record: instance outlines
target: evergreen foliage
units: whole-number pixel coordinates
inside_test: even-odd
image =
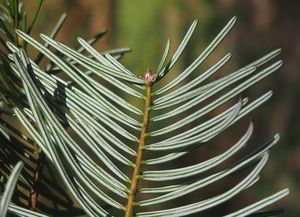
[[[267,162],[270,150],[279,140],[278,134],[243,157],[228,165],[227,160],[232,158],[246,146],[251,136],[254,126],[252,122],[239,140],[227,150],[207,160],[176,168],[171,167],[173,163],[211,140],[272,97],[272,91],[268,91],[252,101],[240,95],[247,89],[280,68],[282,61],[271,61],[280,54],[280,49],[275,50],[255,61],[217,80],[209,81],[210,77],[216,73],[229,61],[231,54],[227,54],[216,63],[192,80],[187,80],[222,41],[235,24],[236,18],[232,18],[206,48],[181,74],[165,85],[158,86],[168,73],[172,73],[174,67],[184,51],[197,25],[197,21],[193,22],[174,54],[169,55],[170,39],[167,44],[155,73],[148,68],[142,76],[138,76],[129,70],[117,60],[130,50],[125,48],[99,52],[91,46],[106,33],[101,32],[88,41],[78,38],[80,48],[76,50],[54,39],[67,17],[63,14],[49,36],[41,34],[42,43],[30,36],[42,4],[41,0],[31,21],[28,25],[26,15],[22,8],[22,3],[17,0],[6,0],[0,7],[0,27],[2,48],[0,57],[1,77],[1,123],[1,193],[0,216],[4,216],[8,213],[20,216],[77,216],[81,215],[96,216],[185,216],[205,211],[229,200],[256,183],[260,179],[259,175]],[[243,170],[248,174],[228,190],[206,199],[183,204],[181,198],[235,174]],[[266,198],[232,213],[224,213],[225,216],[268,216],[280,214],[282,210],[269,210],[265,208],[288,194],[288,189],[284,189]],[[229,107],[213,117],[203,119],[211,112],[226,103],[232,103]],[[30,46],[39,52],[35,58],[28,57],[27,50]],[[224,165],[223,170],[214,170],[219,165]]]

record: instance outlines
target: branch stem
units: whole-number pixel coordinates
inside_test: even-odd
[[[152,85],[153,85],[152,81],[150,81],[146,83],[146,98],[144,114],[143,123],[141,131],[139,144],[137,154],[135,166],[132,176],[130,191],[128,197],[128,202],[126,208],[125,217],[132,217],[133,215],[133,210],[135,197],[137,192],[139,179],[138,178],[141,172],[143,156],[144,147],[147,135],[150,117],[151,96],[152,92]]]
[[[34,173],[34,178],[32,186],[30,190],[29,201],[30,208],[33,210],[36,210],[37,206],[38,197],[40,184],[42,178],[42,174],[45,161],[45,154],[42,152],[39,153],[38,161],[35,172]]]

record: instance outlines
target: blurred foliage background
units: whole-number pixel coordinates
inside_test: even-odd
[[[279,47],[284,50],[280,56],[286,64],[280,70],[270,77],[246,92],[250,96],[257,96],[269,89],[274,90],[274,95],[271,100],[256,111],[251,116],[255,124],[254,136],[251,141],[251,145],[264,142],[278,131],[282,137],[278,145],[273,148],[270,161],[263,173],[259,183],[229,203],[220,206],[220,211],[227,212],[285,187],[290,187],[291,194],[277,205],[286,208],[284,216],[293,217],[300,216],[300,118],[299,114],[300,102],[300,30],[299,26],[300,14],[300,1],[258,0],[239,1],[235,0],[184,0],[150,0],[146,1],[136,0],[45,0],[44,4],[33,34],[37,37],[40,32],[48,34],[63,11],[68,13],[68,18],[61,32],[57,38],[67,44],[77,47],[76,38],[80,36],[86,39],[106,28],[110,33],[96,44],[96,48],[100,50],[127,46],[134,50],[122,59],[122,63],[137,74],[142,74],[145,69],[149,67],[155,70],[161,57],[166,41],[170,37],[172,41],[172,51],[174,51],[188,27],[195,18],[200,22],[189,46],[189,51],[185,53],[178,65],[175,72],[170,73],[169,79],[176,75],[198,55],[233,15],[238,16],[238,21],[234,29],[223,43],[211,57],[198,69],[198,74],[228,52],[232,52],[233,57],[228,65],[217,75],[226,74]],[[192,155],[197,160],[220,152],[239,139],[250,118],[241,123]],[[38,2],[31,0],[26,3],[27,10],[32,12]],[[203,197],[203,195],[191,195],[190,197]],[[226,186],[226,182],[220,184],[220,188]]]

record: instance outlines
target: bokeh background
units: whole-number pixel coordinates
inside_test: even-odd
[[[37,37],[39,32],[48,34],[63,11],[68,13],[68,18],[61,32],[56,38],[74,47],[78,46],[75,39],[80,36],[87,39],[105,28],[109,31],[108,35],[94,46],[101,51],[109,48],[128,47],[132,48],[132,52],[128,54],[122,59],[122,63],[137,74],[142,74],[147,67],[156,69],[162,54],[166,41],[170,37],[172,41],[171,52],[175,50],[192,21],[198,19],[199,23],[196,31],[188,47],[172,76],[179,72],[196,58],[205,47],[232,16],[238,16],[238,22],[227,38],[211,57],[198,69],[199,73],[229,51],[234,55],[229,64],[221,73],[225,74],[252,61],[277,48],[282,47],[283,51],[280,56],[286,64],[270,77],[247,91],[247,95],[255,97],[270,89],[274,90],[274,95],[270,101],[257,110],[250,114],[255,124],[255,131],[251,144],[265,141],[278,131],[281,136],[281,141],[272,149],[270,160],[261,177],[261,181],[231,202],[221,206],[217,213],[207,213],[208,216],[214,216],[221,213],[225,213],[247,201],[253,201],[288,186],[291,192],[289,196],[275,205],[285,208],[284,216],[291,217],[300,216],[300,119],[299,111],[300,99],[300,1],[292,0],[288,1],[272,0],[217,0],[213,1],[209,0],[147,0],[45,0],[39,20],[36,24],[34,33]],[[245,127],[248,122],[246,121],[217,139],[210,146],[196,153],[195,158],[214,153],[237,140],[241,134],[240,128]],[[36,1],[30,0],[25,6],[29,9],[36,7]]]

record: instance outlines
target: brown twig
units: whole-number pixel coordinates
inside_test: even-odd
[[[142,165],[143,153],[145,143],[147,135],[150,117],[150,114],[151,98],[153,81],[156,77],[151,75],[151,72],[148,68],[145,74],[144,79],[146,82],[146,99],[144,111],[144,115],[142,129],[141,131],[139,144],[137,154],[135,166],[132,176],[130,191],[128,196],[128,200],[125,213],[125,217],[131,217],[133,216],[133,212],[134,202],[138,187],[138,183],[139,181],[138,177],[140,174]]]
[[[42,174],[44,166],[45,160],[45,154],[41,151],[39,154],[37,161],[38,161],[37,164],[36,169],[34,173],[34,178],[32,186],[30,190],[29,199],[29,205],[32,210],[36,210],[37,206],[38,196],[39,192],[39,188],[42,178]]]

